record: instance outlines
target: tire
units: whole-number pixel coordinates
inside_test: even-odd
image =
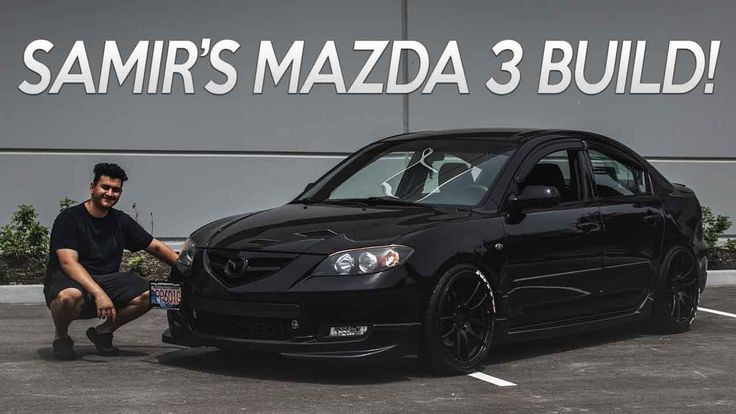
[[[489,352],[495,326],[496,312],[494,292],[487,277],[476,268],[468,265],[459,265],[450,269],[441,277],[432,294],[425,312],[424,323],[424,344],[422,357],[437,374],[464,374],[472,372],[477,366],[485,360]]]
[[[663,333],[680,333],[689,330],[696,316],[700,293],[698,281],[697,263],[692,253],[682,246],[677,246],[669,251],[662,264],[656,289],[651,321],[654,329]]]

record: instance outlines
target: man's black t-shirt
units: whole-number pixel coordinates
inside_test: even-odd
[[[124,212],[114,209],[110,209],[107,215],[101,218],[92,217],[89,213],[83,203],[67,209],[60,213],[54,222],[51,234],[48,274],[61,269],[56,251],[65,248],[77,251],[79,263],[92,275],[98,275],[118,272],[122,258],[123,248],[134,252],[146,248],[154,238],[134,220]]]

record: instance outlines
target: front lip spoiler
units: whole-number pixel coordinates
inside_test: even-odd
[[[279,354],[283,356],[300,359],[315,359],[319,360],[330,359],[338,359],[343,360],[356,359],[371,359],[387,355],[395,352],[400,345],[398,344],[395,344],[373,349],[354,351],[322,352],[300,353],[291,353],[283,352]]]
[[[412,323],[382,324],[374,324],[368,336],[349,340],[336,340],[301,342],[253,340],[197,333],[186,330],[175,329],[173,333],[171,328],[165,330],[162,335],[162,342],[192,347],[210,346],[258,351],[272,351],[287,357],[303,359],[336,360],[372,360],[392,356],[416,356],[421,330],[421,322]]]

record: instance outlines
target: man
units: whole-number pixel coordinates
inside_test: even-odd
[[[44,283],[44,294],[55,325],[55,338],[53,342],[53,354],[57,359],[71,360],[76,358],[72,340],[68,334],[68,328],[72,320],[98,318],[106,320],[96,327],[89,328],[85,333],[102,355],[118,355],[118,348],[112,345],[113,332],[123,325],[141,316],[150,310],[148,281],[137,274],[128,272],[119,272],[123,250],[137,251],[143,249],[170,265],[174,264],[178,256],[172,249],[153,237],[128,215],[113,208],[120,198],[123,184],[128,179],[125,171],[116,164],[101,163],[94,166],[94,178],[89,188],[90,198],[83,203],[66,209],[58,215],[52,228],[48,269]]]

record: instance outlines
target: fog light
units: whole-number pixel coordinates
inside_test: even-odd
[[[368,326],[362,325],[353,325],[349,326],[344,326],[330,327],[329,337],[350,337],[361,336],[365,334],[368,330]]]

